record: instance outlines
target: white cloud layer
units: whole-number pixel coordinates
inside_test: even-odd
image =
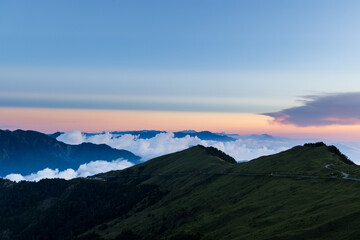
[[[253,159],[260,156],[272,154],[285,150],[293,146],[293,144],[277,140],[260,140],[249,137],[241,138],[231,142],[226,142],[202,140],[197,137],[190,137],[189,135],[183,138],[175,138],[173,132],[161,133],[157,134],[155,137],[148,139],[142,139],[135,135],[125,134],[120,136],[114,135],[108,132],[99,134],[86,136],[79,131],[73,131],[60,135],[57,140],[70,144],[79,144],[83,142],[89,142],[97,144],[106,144],[117,149],[124,149],[130,151],[139,156],[145,161],[155,157],[185,149],[192,146],[200,144],[206,146],[213,146],[235,158],[238,161],[244,161]]]
[[[126,160],[119,159],[110,162],[101,160],[94,161],[84,164],[80,165],[80,166],[76,171],[72,169],[67,169],[63,171],[59,171],[58,169],[53,170],[53,169],[46,168],[35,173],[29,175],[23,176],[20,174],[9,174],[4,178],[17,182],[24,180],[29,181],[39,181],[42,179],[46,179],[60,178],[69,180],[70,179],[80,177],[85,177],[113,170],[121,170],[133,166],[133,164]]]
[[[56,138],[58,139],[56,140],[61,141],[67,143],[67,144],[76,145],[80,144],[84,142],[86,138],[85,135],[82,134],[81,131],[77,130],[76,130],[60,135],[60,136]]]
[[[206,146],[213,146],[235,158],[238,161],[247,161],[265,155],[274,154],[288,149],[296,145],[301,145],[308,142],[322,141],[322,139],[298,139],[274,137],[263,135],[252,135],[248,136],[232,135],[238,140],[230,142],[210,141],[202,140],[197,137],[193,137],[187,136],[183,138],[175,138],[173,132],[161,133],[150,139],[142,139],[135,135],[127,134],[121,136],[112,134],[108,132],[99,134],[89,135],[84,134],[79,131],[72,131],[59,136],[57,140],[70,144],[79,144],[83,142],[89,142],[97,144],[106,144],[114,148],[128,150],[141,157],[143,161],[162,155],[182,150],[195,145],[200,144]],[[360,143],[326,141],[325,143],[329,145],[335,145],[346,155],[357,164],[360,164]]]

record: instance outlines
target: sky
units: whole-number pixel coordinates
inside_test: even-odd
[[[79,130],[84,131],[138,130],[143,129],[177,130],[192,129],[244,134],[263,133],[292,137],[311,137],[357,141],[360,133],[360,72],[359,68],[360,58],[360,2],[344,0],[246,1],[181,0],[167,1],[91,1],[6,1],[0,1],[0,129],[31,129],[47,132]]]

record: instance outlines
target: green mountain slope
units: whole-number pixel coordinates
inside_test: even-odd
[[[329,175],[329,169],[324,168],[326,165],[339,166],[352,166],[355,164],[349,160],[337,150],[337,148],[333,146],[328,146],[321,142],[313,144],[306,144],[303,146],[297,146],[293,148],[275,155],[265,156],[258,158],[248,162],[238,164],[238,171],[256,173],[268,173],[291,174],[304,175],[327,176]]]
[[[335,171],[324,167],[330,163],[333,168],[350,166],[342,160],[341,156],[322,144],[321,146],[300,146],[278,154],[257,159],[247,163],[236,164],[220,152],[198,146],[179,152],[163,156],[121,171],[115,171],[98,175],[92,179],[56,180],[44,180],[37,183],[22,182],[17,184],[5,180],[0,182],[0,239],[173,239],[342,239],[360,239],[360,207],[360,182],[344,179],[330,175]],[[279,176],[268,174],[276,171],[288,174]],[[359,167],[352,165],[354,169]]]
[[[115,176],[119,174],[128,174],[132,173],[143,174],[168,173],[166,174],[177,173],[183,173],[185,174],[202,172],[205,173],[217,173],[223,171],[225,169],[233,167],[237,162],[231,157],[216,149],[212,147],[204,147],[199,145],[182,151],[158,157],[151,160],[122,171],[113,171],[103,174],[96,175],[99,177],[106,176]]]

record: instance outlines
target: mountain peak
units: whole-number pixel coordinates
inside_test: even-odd
[[[206,147],[202,145],[197,145],[197,147],[201,148],[206,150],[207,153],[216,157],[218,157],[223,160],[227,162],[232,163],[232,164],[237,163],[235,159],[227,154],[218,149],[214,147]]]
[[[335,146],[333,145],[327,145],[323,142],[317,142],[315,143],[308,143],[304,144],[304,147],[314,147],[312,148],[321,147],[326,147],[328,151],[332,153],[337,156],[342,163],[349,165],[357,165],[352,161]]]
[[[308,143],[301,146],[296,146],[288,150],[273,155],[263,156],[245,163],[239,164],[240,171],[244,171],[254,173],[269,173],[274,172],[287,174],[308,175],[315,175],[319,176],[328,175],[329,171],[324,167],[327,165],[356,165],[343,154],[334,146],[328,146],[322,142],[318,142],[316,143]]]
[[[139,164],[127,169],[118,171],[114,171],[104,174],[100,174],[101,176],[108,175],[114,175],[131,172],[134,173],[176,173],[197,172],[218,173],[235,165],[236,161],[230,156],[215,148],[211,147],[205,147],[201,145],[197,145],[181,151],[157,157],[141,164]]]

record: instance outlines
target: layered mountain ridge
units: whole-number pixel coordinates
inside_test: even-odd
[[[0,176],[4,176],[11,173],[29,174],[45,168],[57,168],[61,170],[69,168],[76,168],[85,163],[96,160],[106,160],[110,161],[122,158],[131,161],[136,162],[141,158],[128,151],[115,149],[103,144],[98,145],[90,143],[83,143],[79,145],[69,145],[59,141],[45,134],[39,132],[18,130],[13,131],[5,130],[0,130]]]
[[[183,138],[187,136],[193,137],[197,137],[202,140],[220,141],[223,142],[234,141],[237,139],[223,134],[213,133],[209,131],[202,131],[198,132],[193,130],[187,130],[185,131],[181,131],[173,132],[175,138]],[[138,131],[116,131],[110,132],[112,135],[117,136],[121,136],[127,134],[135,135],[139,137],[141,139],[149,139],[154,137],[159,134],[163,133],[167,133],[166,131],[152,130],[140,130]],[[56,139],[56,138],[60,136],[64,132],[57,132],[48,135],[50,136]],[[88,133],[84,132],[83,134],[87,136],[91,136],[96,135],[102,133]]]

